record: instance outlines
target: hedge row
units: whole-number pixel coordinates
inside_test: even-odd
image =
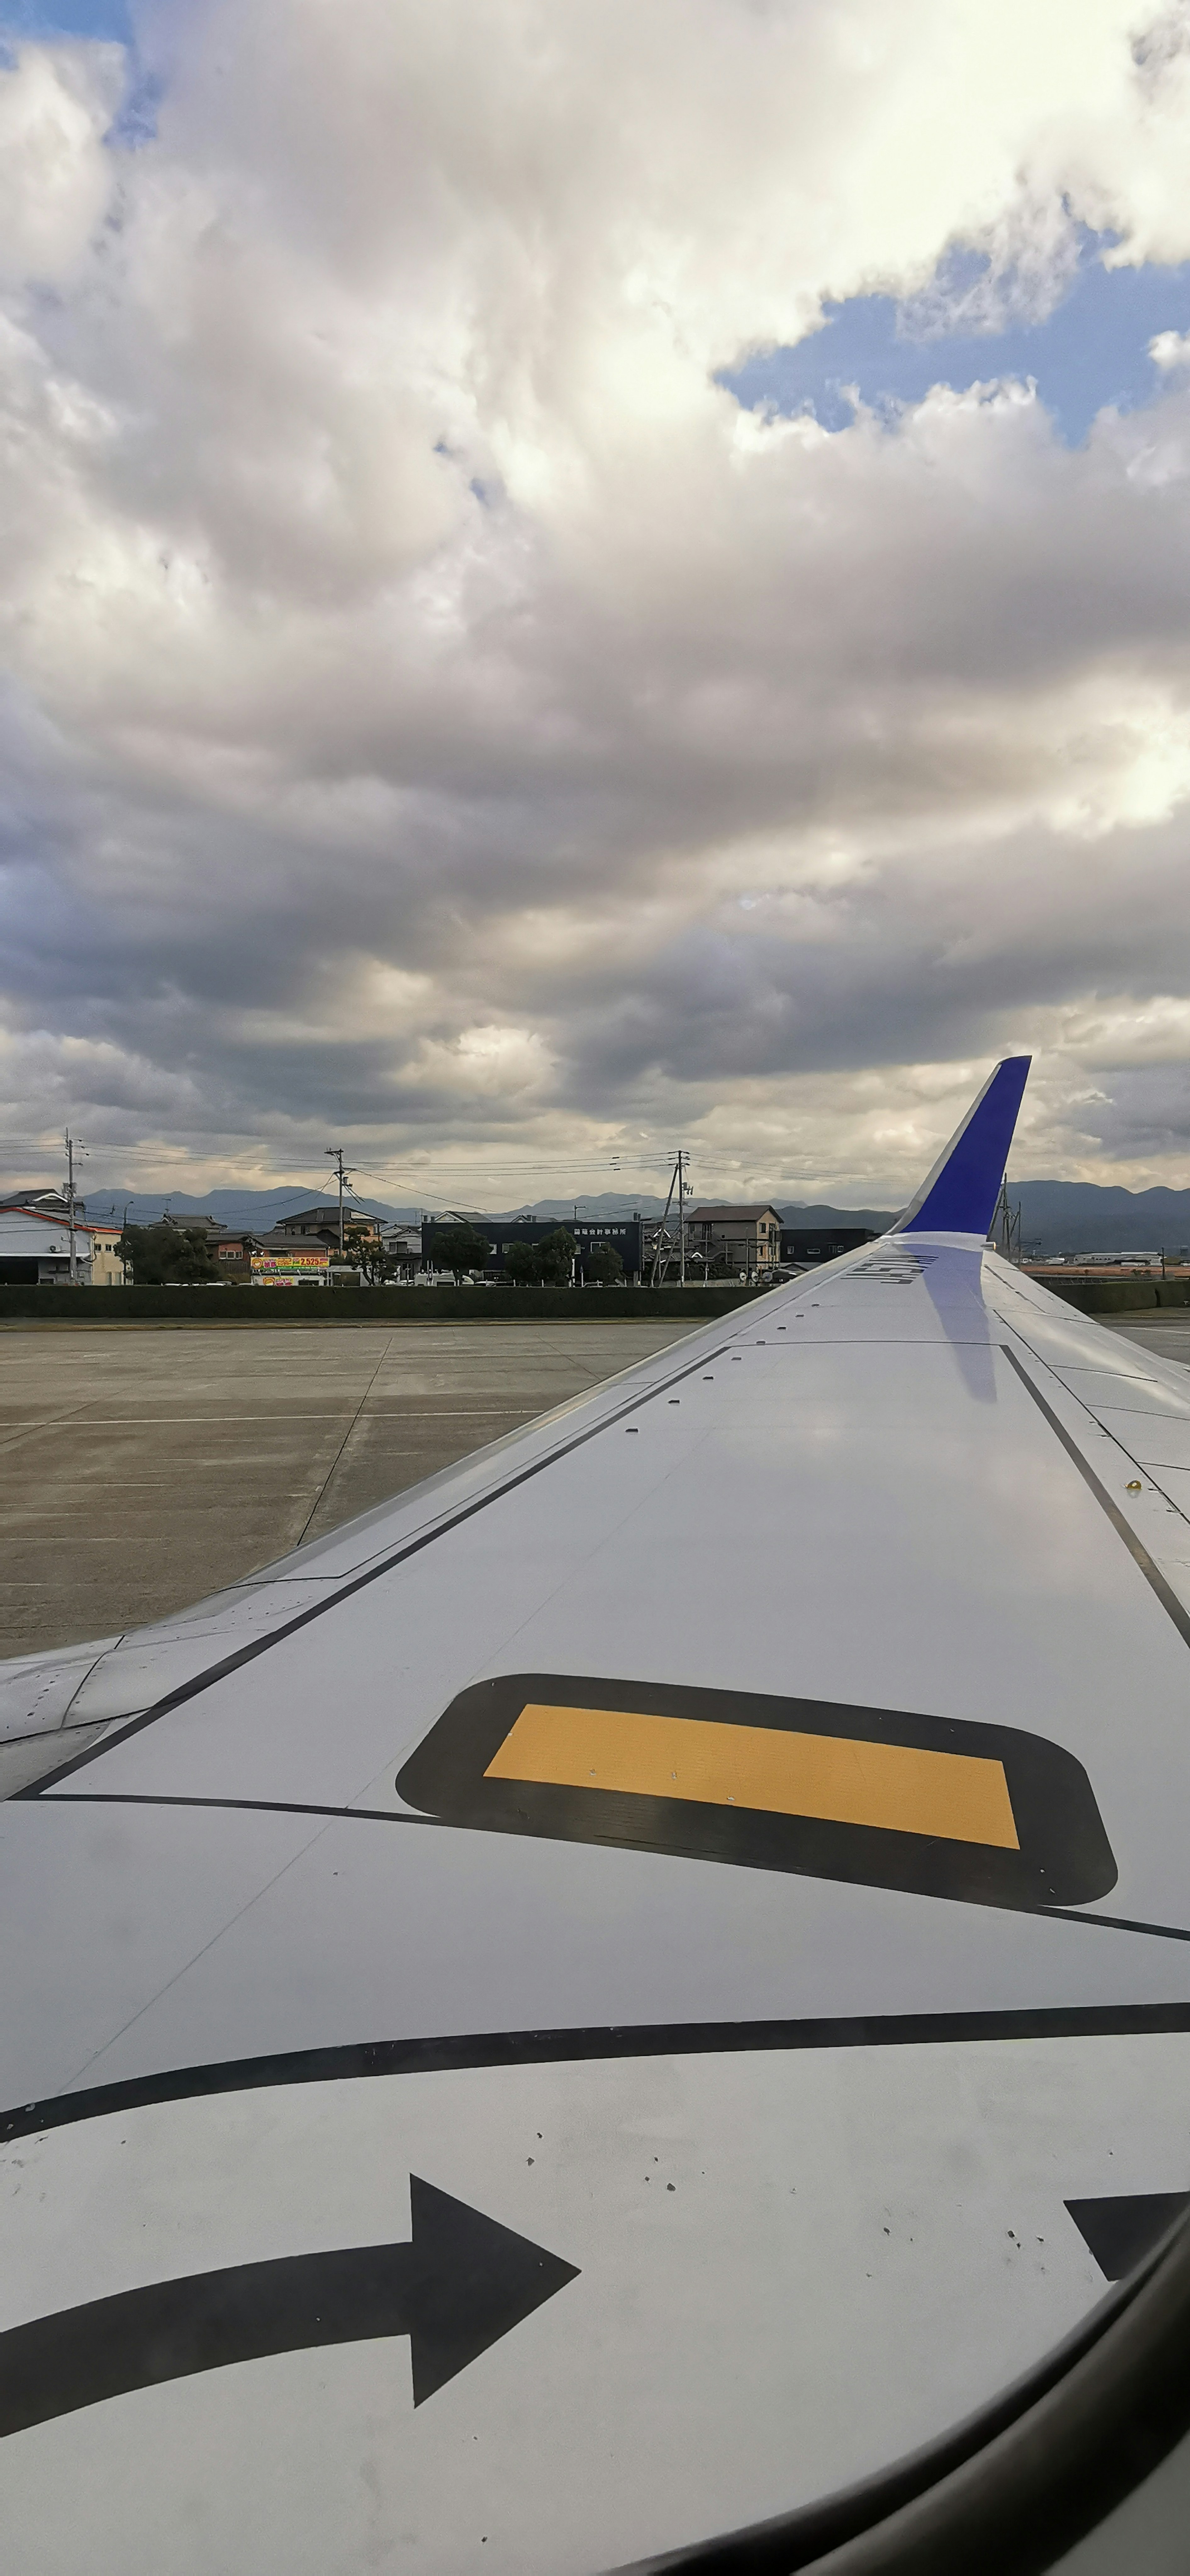
[[[1090,1316],[1142,1310],[1186,1308],[1190,1301],[1190,1281],[1146,1278],[1107,1280],[1063,1280],[1047,1277],[1044,1283],[1056,1295]]]
[[[257,1289],[244,1287],[57,1288],[0,1284],[0,1323],[28,1320],[55,1323],[155,1323],[368,1325],[443,1322],[685,1320],[710,1322],[766,1291],[733,1283],[706,1287],[576,1289],[536,1287],[466,1289],[443,1285],[430,1288]],[[1056,1274],[1044,1283],[1055,1295],[1089,1315],[1190,1307],[1190,1281],[1139,1279],[1103,1281],[1067,1280]]]
[[[0,1320],[115,1324],[150,1321],[159,1323],[351,1325],[410,1324],[463,1320],[468,1322],[669,1320],[711,1321],[763,1292],[736,1284],[710,1287],[618,1288],[458,1288],[454,1286],[310,1289],[218,1287],[64,1288],[0,1284]]]

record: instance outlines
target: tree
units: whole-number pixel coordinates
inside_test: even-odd
[[[611,1286],[622,1282],[624,1274],[620,1255],[610,1243],[597,1244],[583,1262],[585,1278],[598,1284]]]
[[[436,1251],[458,1283],[466,1273],[486,1268],[491,1252],[490,1242],[475,1227],[464,1221],[443,1229],[436,1237]]]
[[[514,1284],[560,1286],[569,1284],[577,1248],[573,1236],[560,1227],[535,1245],[516,1240],[506,1248],[504,1267]]]
[[[183,1227],[167,1220],[151,1226],[126,1226],[117,1247],[120,1258],[131,1272],[133,1285],[200,1284],[220,1279],[219,1267],[209,1251],[205,1232],[199,1227]]]
[[[377,1286],[397,1272],[400,1263],[386,1249],[380,1237],[349,1218],[345,1225],[343,1261],[358,1267],[364,1283]]]

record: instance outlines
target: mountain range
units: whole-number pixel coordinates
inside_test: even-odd
[[[1190,1245],[1190,1191],[1157,1187],[1134,1193],[1122,1187],[1041,1179],[1009,1183],[1010,1205],[1021,1208],[1021,1248],[1043,1254],[1099,1252],[1150,1249],[1177,1253]],[[291,1187],[269,1190],[219,1189],[200,1198],[176,1192],[154,1196],[110,1186],[87,1193],[92,1216],[126,1215],[131,1223],[148,1223],[160,1217],[166,1205],[179,1220],[208,1216],[228,1225],[244,1224],[264,1233],[288,1211],[310,1204],[312,1193]],[[838,1207],[825,1202],[775,1202],[785,1223],[802,1227],[866,1225],[883,1232],[894,1220],[895,1211]],[[608,1193],[577,1199],[578,1210],[588,1217],[661,1216],[665,1203],[661,1196]],[[488,1214],[567,1220],[573,1216],[576,1200],[553,1196]],[[399,1221],[416,1221],[420,1208],[368,1199],[368,1211]]]

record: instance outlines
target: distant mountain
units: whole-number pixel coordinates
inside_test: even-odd
[[[1048,1180],[1009,1182],[1009,1200],[1022,1211],[1022,1247],[1046,1254],[1153,1249],[1175,1253],[1190,1245],[1190,1192],[1158,1187],[1135,1193],[1121,1187]],[[197,1198],[178,1191],[152,1194],[109,1185],[86,1190],[86,1205],[91,1217],[127,1216],[130,1223],[158,1220],[166,1206],[181,1220],[209,1215],[230,1226],[244,1224],[263,1232],[287,1213],[319,1200],[329,1205],[334,1192],[292,1185],[271,1190],[221,1189]],[[801,1227],[864,1226],[883,1232],[894,1220],[895,1211],[839,1207],[825,1202],[775,1202],[784,1223]],[[647,1218],[662,1215],[665,1195],[610,1192],[577,1198],[580,1215],[609,1219],[639,1212]],[[563,1222],[574,1216],[574,1196],[545,1198],[483,1213],[506,1217],[529,1216]],[[354,1204],[401,1222],[417,1220],[421,1206],[360,1197]]]
[[[143,1224],[158,1220],[166,1209],[181,1221],[209,1216],[229,1225],[243,1224],[264,1232],[287,1214],[313,1204],[333,1204],[336,1195],[334,1185],[320,1189],[289,1186],[272,1190],[216,1189],[200,1197],[177,1191],[148,1193],[110,1184],[88,1188],[87,1207],[92,1217],[123,1219],[126,1207],[128,1223]],[[595,1197],[579,1195],[577,1202],[580,1215],[602,1217],[661,1214],[665,1197],[608,1193]],[[462,1212],[506,1217],[546,1217],[561,1222],[574,1216],[575,1197],[516,1202],[506,1210],[471,1209],[461,1195],[456,1203]],[[359,1193],[344,1204],[402,1222],[416,1222],[425,1202],[395,1204]],[[439,1205],[430,1212],[444,1213]]]
[[[288,1187],[269,1190],[227,1189],[213,1191],[200,1197],[177,1191],[150,1193],[110,1185],[89,1187],[85,1193],[88,1216],[101,1220],[111,1217],[132,1224],[144,1225],[158,1221],[166,1210],[181,1222],[210,1217],[230,1227],[243,1224],[263,1233],[286,1215],[315,1204],[333,1204],[336,1190]],[[393,1208],[378,1199],[346,1199],[344,1207],[366,1207],[369,1212],[406,1220],[419,1212],[408,1207]]]
[[[1050,1254],[1163,1249],[1171,1253],[1190,1246],[1190,1192],[1159,1187],[1136,1193],[1121,1187],[1047,1180],[1009,1181],[1008,1194],[1011,1209],[1021,1208],[1021,1249]],[[800,1225],[865,1224],[881,1232],[893,1223],[896,1212],[842,1209],[815,1204],[807,1207],[781,1206],[782,1222]]]
[[[562,1223],[573,1220],[576,1207],[580,1218],[607,1220],[630,1217],[638,1213],[644,1216],[661,1215],[666,1198],[639,1193],[609,1193],[596,1194],[572,1194],[568,1197],[547,1197],[533,1202],[519,1200],[503,1210],[473,1207],[469,1211],[459,1202],[462,1212],[505,1220],[519,1216]]]
[[[1043,1254],[1149,1249],[1176,1252],[1190,1245],[1190,1190],[1175,1191],[1161,1186],[1134,1193],[1122,1187],[1044,1180],[1017,1182],[1009,1179],[1008,1196],[1011,1207],[1020,1204],[1022,1249],[1033,1247]]]
[[[866,1227],[877,1233],[884,1232],[893,1224],[896,1211],[892,1212],[867,1209],[845,1209],[822,1203],[790,1203],[777,1208],[783,1224],[805,1230],[814,1227],[821,1227],[824,1233],[836,1226],[843,1228]]]

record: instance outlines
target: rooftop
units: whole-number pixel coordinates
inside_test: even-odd
[[[687,1223],[725,1223],[754,1222],[763,1217],[771,1217],[780,1225],[780,1213],[770,1202],[745,1204],[704,1204],[688,1212]]]

